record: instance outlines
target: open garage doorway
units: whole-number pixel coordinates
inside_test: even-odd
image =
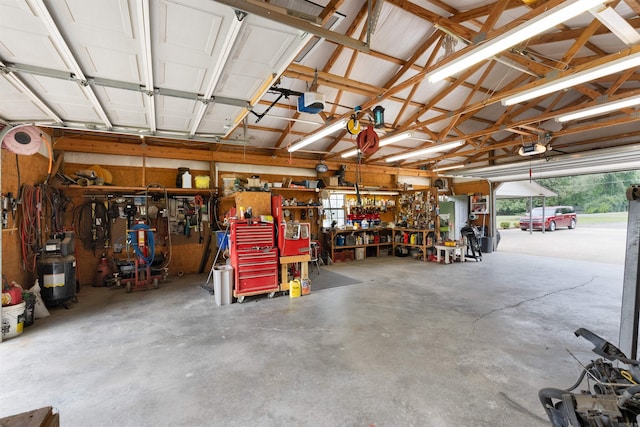
[[[527,229],[522,232],[517,221],[511,216],[508,221],[500,216],[496,216],[496,226],[500,233],[501,239],[499,250],[503,252],[542,256],[560,259],[584,260],[614,264],[624,264],[626,248],[627,216],[626,212],[608,213],[586,213],[578,211],[576,228],[571,229],[567,227],[559,228],[554,232],[536,230],[531,232]],[[499,184],[495,191],[496,199],[527,199],[527,210],[531,206],[529,201],[538,197],[538,205],[548,202],[547,198],[554,197],[556,193],[533,181],[518,181]]]

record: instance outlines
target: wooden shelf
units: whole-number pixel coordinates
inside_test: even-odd
[[[394,254],[397,247],[420,248],[422,252],[422,257],[423,261],[428,261],[427,250],[428,249],[434,248],[437,241],[435,237],[436,237],[436,229],[416,229],[396,227],[393,230],[392,241],[393,239],[393,246]],[[422,243],[404,243],[404,241],[396,241],[396,233],[420,234],[423,235],[421,239]],[[432,241],[428,244],[428,237],[430,233],[434,234]]]
[[[386,235],[390,238],[392,234],[392,230],[387,227],[375,227],[371,228],[363,228],[347,230],[332,230],[327,233],[328,239],[327,243],[330,251],[331,260],[335,259],[335,254],[344,250],[349,250],[361,248],[365,248],[365,257],[372,256],[367,254],[366,248],[375,248],[375,256],[380,256],[380,252],[381,248],[393,248],[393,242],[389,241],[374,243],[370,241],[370,243],[354,245],[336,245],[335,243],[336,236],[342,234],[358,234],[365,233],[370,234],[377,233],[381,235],[384,233]]]
[[[389,192],[398,193],[404,190],[400,188],[379,188],[375,189],[371,188],[359,188],[359,193],[363,195],[369,195],[370,193],[374,193],[374,195],[386,195],[384,194],[376,194],[379,192]],[[355,195],[355,186],[327,186],[323,188],[323,190],[334,191],[353,191]],[[392,195],[397,195],[396,193]]]
[[[71,185],[61,185],[56,188],[64,190],[64,189],[73,190],[82,190],[88,193],[102,194],[107,193],[143,193],[146,191],[149,193],[162,193],[166,190],[168,194],[178,194],[189,195],[207,193],[216,193],[216,189],[181,188],[144,187],[122,186],[109,186],[105,185],[101,186],[93,185],[89,186]]]
[[[394,227],[393,230],[407,232],[411,233],[411,232],[415,233],[422,232],[435,232],[435,229],[430,228],[428,229],[418,229],[399,227]]]
[[[336,245],[333,251],[337,251],[343,249],[350,249],[368,247],[392,246],[394,244],[391,242],[382,242],[384,243],[379,243],[356,245],[344,245],[340,246]]]
[[[287,191],[291,192],[295,191],[304,192],[311,192],[316,193],[320,191],[320,189],[318,188],[295,188],[283,187],[279,188],[275,187],[269,187],[269,190],[273,192],[277,192],[282,191],[287,192]]]

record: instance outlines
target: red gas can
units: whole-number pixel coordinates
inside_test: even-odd
[[[22,303],[22,288],[18,287],[19,286],[5,284],[2,294],[2,306],[10,306]]]

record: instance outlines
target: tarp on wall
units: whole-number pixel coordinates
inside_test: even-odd
[[[511,182],[505,182],[500,184],[495,191],[495,195],[497,199],[512,198],[537,197],[552,197],[558,194],[534,181],[513,181]]]

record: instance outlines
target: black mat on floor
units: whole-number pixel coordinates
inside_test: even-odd
[[[316,268],[310,269],[309,276],[311,283],[311,290],[312,292],[324,289],[327,289],[342,286],[357,284],[362,282],[352,278],[321,268],[318,275]]]

